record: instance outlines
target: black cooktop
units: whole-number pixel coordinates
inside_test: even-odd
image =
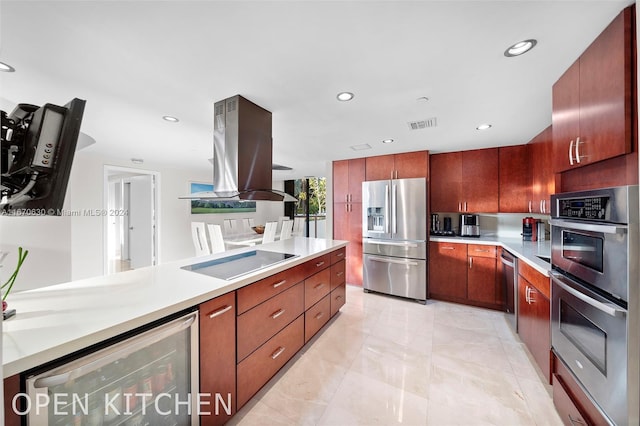
[[[259,250],[255,250],[238,254],[195,264],[182,267],[183,269],[213,277],[226,280],[231,280],[241,276],[273,265],[298,256],[293,254],[281,253]]]

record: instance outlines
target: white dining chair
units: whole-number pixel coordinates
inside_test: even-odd
[[[221,226],[216,224],[208,224],[207,227],[208,227],[209,235],[211,243],[211,253],[218,253],[223,252],[226,250]]]
[[[224,228],[224,232],[227,236],[228,235],[240,232],[239,231],[238,226],[236,219],[224,219],[223,224]]]
[[[267,222],[265,225],[265,231],[264,229],[262,244],[266,243],[273,242],[275,241],[276,231],[278,223],[276,222]]]
[[[294,221],[290,220],[285,220],[287,221],[283,221],[280,233],[280,240],[284,240],[288,239],[292,237],[292,231],[293,229]]]
[[[209,255],[210,251],[206,236],[205,223],[203,222],[192,222],[191,225],[192,237],[195,249],[195,256],[202,256]]]
[[[287,216],[280,216],[278,219],[277,223],[277,227],[276,232],[277,233],[281,232],[283,222],[291,219]]]
[[[253,219],[247,218],[245,218],[241,220],[242,226],[242,233],[248,233],[252,232],[252,226],[256,226],[253,223]]]
[[[303,217],[295,217],[294,219],[294,223],[292,233],[293,236],[304,236],[305,230],[305,220],[307,220]]]

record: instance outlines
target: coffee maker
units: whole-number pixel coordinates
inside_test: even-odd
[[[460,236],[467,237],[480,237],[480,233],[479,216],[474,214],[461,214],[459,220],[459,230]]]

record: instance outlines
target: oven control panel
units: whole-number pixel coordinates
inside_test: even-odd
[[[609,197],[603,196],[597,196],[595,197],[588,197],[565,199],[559,199],[559,216],[567,218],[575,218],[591,220],[606,220],[606,212],[609,201]]]

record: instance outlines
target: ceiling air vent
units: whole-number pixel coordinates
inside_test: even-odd
[[[436,117],[433,117],[428,119],[417,121],[409,122],[408,124],[410,129],[413,130],[417,130],[435,127],[437,126],[437,122]]]
[[[215,108],[214,115],[215,116],[223,115],[224,111],[224,104],[218,104],[214,106],[216,107]]]

